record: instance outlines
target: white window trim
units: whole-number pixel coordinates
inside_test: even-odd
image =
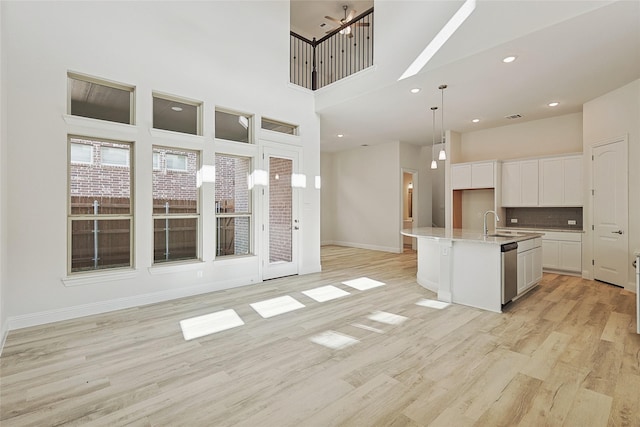
[[[84,74],[72,71],[67,71],[67,82],[71,79],[100,85],[130,92],[129,103],[129,113],[130,111],[129,123],[123,124],[132,126],[136,124],[135,117],[135,106],[136,88],[135,86]],[[101,122],[122,124],[124,123],[113,122],[100,119],[91,118],[80,116],[75,116],[71,115],[71,85],[67,83],[67,115],[74,117],[81,117],[88,120]]]

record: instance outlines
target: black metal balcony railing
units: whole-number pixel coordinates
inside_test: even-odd
[[[295,84],[313,90],[323,87],[373,65],[373,7],[367,11],[351,20],[320,39],[309,40],[293,32],[290,32],[290,81]]]

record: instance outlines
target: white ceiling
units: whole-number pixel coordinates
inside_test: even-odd
[[[316,106],[321,118],[321,146],[323,151],[336,151],[360,146],[399,141],[422,145],[431,144],[431,106],[441,106],[439,84],[449,85],[445,92],[445,128],[460,132],[466,132],[578,112],[584,103],[640,77],[640,2],[636,0],[620,1],[506,1],[478,0],[476,10],[419,74],[398,83],[397,78],[456,11],[463,1],[377,0],[375,4],[375,67],[316,92]],[[339,17],[343,3],[352,6],[355,2],[293,0],[291,4],[292,29],[309,32],[301,35],[309,36],[325,15]],[[515,63],[505,64],[500,60],[507,55],[518,55]],[[513,114],[521,114],[523,118],[510,121],[504,117]],[[414,87],[422,88],[416,96],[408,91]],[[561,104],[554,108],[546,106],[552,100]],[[436,133],[440,131],[440,116],[437,117]],[[479,124],[470,123],[472,118],[480,118]],[[367,9],[353,5],[359,13]]]

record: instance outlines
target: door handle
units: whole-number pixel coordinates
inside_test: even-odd
[[[622,230],[617,230],[619,231],[613,231],[610,233],[614,234],[618,234],[621,235],[623,234]]]

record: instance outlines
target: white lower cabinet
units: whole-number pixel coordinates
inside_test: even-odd
[[[542,242],[542,264],[544,269],[581,274],[582,268],[582,237],[580,233],[554,232],[546,232]]]
[[[542,278],[542,240],[539,238],[518,242],[518,252],[517,256],[518,266],[518,277],[517,284],[518,294],[521,294],[539,282]]]

